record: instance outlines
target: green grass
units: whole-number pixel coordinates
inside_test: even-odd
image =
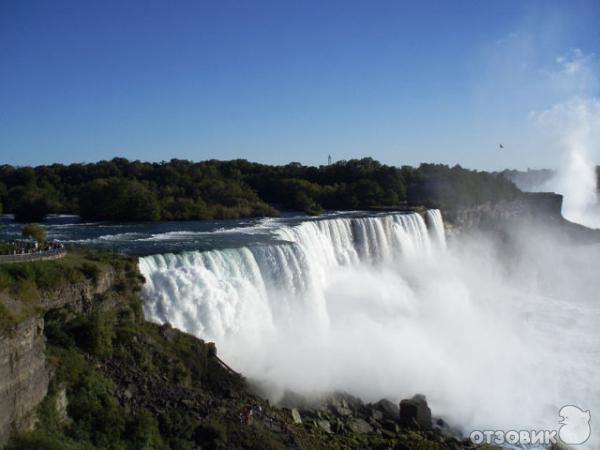
[[[15,245],[11,243],[7,242],[0,242],[0,255],[2,255],[11,254],[15,247]]]
[[[44,299],[51,299],[60,294],[60,289],[65,287],[88,282],[95,285],[103,274],[110,270],[115,270],[126,274],[135,283],[141,279],[137,271],[135,258],[115,254],[110,252],[85,249],[69,249],[67,255],[62,258],[56,260],[23,262],[0,264],[0,332],[28,318],[38,314],[43,310],[42,304]]]

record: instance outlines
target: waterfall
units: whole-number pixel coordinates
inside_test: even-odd
[[[435,237],[435,240],[441,248],[446,249],[446,240],[445,235],[444,224],[441,213],[438,209],[429,209],[426,213],[427,222]]]
[[[342,218],[308,221],[292,227],[282,226],[274,231],[275,244],[250,246],[242,248],[148,256],[140,259],[140,269],[146,280],[144,291],[146,318],[161,323],[167,321],[174,326],[203,338],[220,342],[236,336],[255,336],[281,326],[291,326],[298,321],[309,321],[313,327],[328,326],[327,306],[323,296],[332,270],[346,266],[377,265],[432,252],[431,234],[436,242],[443,240],[443,224],[438,210],[431,212],[434,226],[429,232],[421,215],[416,213],[385,215],[361,218]]]
[[[597,333],[600,310],[597,305],[599,246],[547,245],[559,241],[550,229],[512,228],[520,253],[498,252],[497,241],[480,236],[461,236],[450,249],[445,250],[444,223],[438,210],[424,214],[379,214],[369,217],[342,217],[310,220],[291,226],[282,221],[267,230],[271,237],[245,247],[148,256],[140,259],[140,269],[146,280],[143,291],[145,316],[158,324],[167,321],[177,328],[215,342],[223,359],[250,379],[262,382],[273,402],[287,389],[306,396],[340,389],[372,402],[384,397],[397,401],[419,392],[426,394],[433,411],[468,434],[471,430],[555,429],[558,410],[564,405],[576,405],[586,409],[597,409],[600,344]]]

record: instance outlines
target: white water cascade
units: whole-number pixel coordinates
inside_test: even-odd
[[[286,327],[304,319],[312,322],[313,328],[326,324],[328,320],[324,295],[331,271],[344,266],[375,265],[431,252],[430,233],[434,235],[437,243],[443,235],[443,223],[438,210],[431,214],[431,233],[422,217],[416,213],[363,218],[341,218],[305,222],[293,227],[281,227],[273,233],[282,242],[278,244],[199,252],[147,256],[140,260],[140,269],[147,281],[145,287],[145,314],[151,320],[170,323],[178,328],[218,343],[231,340],[235,336],[254,336],[285,323]]]
[[[167,322],[202,339],[215,341],[222,358],[245,375],[268,386],[275,400],[286,388],[307,395],[342,389],[370,401],[385,397],[396,401],[419,392],[426,394],[434,413],[465,430],[556,428],[558,409],[569,403],[591,410],[600,405],[597,384],[600,361],[600,341],[596,332],[600,313],[595,298],[599,286],[595,268],[600,261],[600,247],[559,248],[542,230],[513,231],[515,236],[523,235],[519,256],[504,262],[495,245],[480,237],[466,238],[446,249],[443,220],[438,210],[425,214],[392,214],[361,218],[327,218],[272,229],[276,242],[231,249],[148,256],[140,259],[140,269],[146,280],[144,292],[146,318],[158,323]]]
[[[446,241],[444,225],[443,220],[441,213],[438,209],[431,209],[426,211],[427,217],[427,221],[430,225],[431,231],[435,237],[435,239],[439,246],[444,249],[446,248]]]

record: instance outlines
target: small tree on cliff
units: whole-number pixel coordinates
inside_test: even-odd
[[[22,229],[22,236],[26,238],[29,237],[39,242],[44,242],[46,239],[46,230],[41,226],[37,224],[25,224]]]

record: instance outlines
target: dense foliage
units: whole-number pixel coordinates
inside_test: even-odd
[[[22,236],[26,238],[31,238],[39,242],[45,242],[47,234],[45,229],[41,226],[37,224],[25,224],[22,229]]]
[[[53,165],[33,167],[16,167],[5,165],[0,167],[0,204],[4,205],[5,212],[14,213],[17,220],[24,222],[41,221],[47,213],[76,213],[89,220],[139,221],[229,218],[277,215],[277,208],[298,210],[317,215],[324,209],[358,209],[376,207],[398,207],[406,204],[444,207],[463,206],[514,198],[519,192],[511,182],[502,176],[441,165],[424,164],[417,168],[406,166],[400,168],[382,164],[370,158],[337,162],[330,165],[315,167],[292,163],[282,166],[273,166],[249,162],[245,160],[192,162],[184,160],[153,163],[116,159],[90,164]]]

